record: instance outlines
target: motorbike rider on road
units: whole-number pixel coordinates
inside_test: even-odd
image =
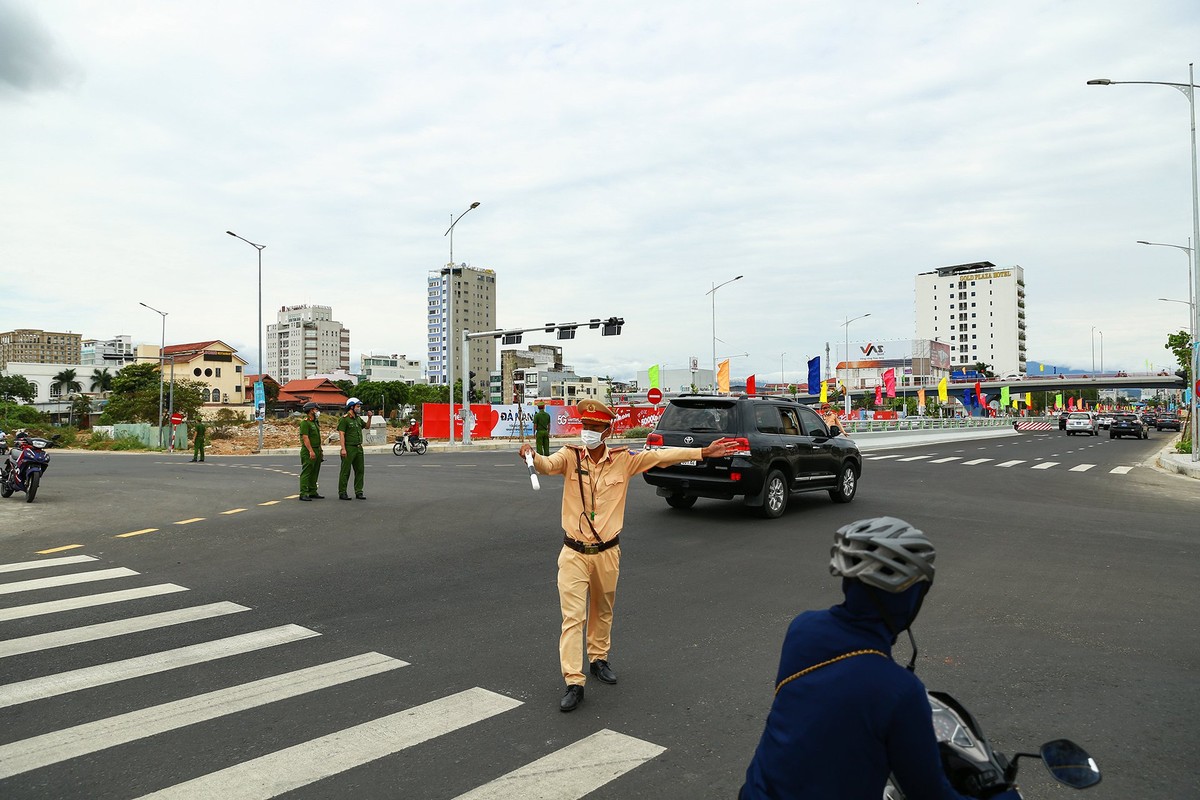
[[[410,418],[410,424],[403,435],[404,448],[411,451],[412,449],[413,440],[419,437],[419,427],[415,418]]]
[[[935,550],[925,534],[903,521],[889,516],[857,521],[838,529],[831,553],[830,573],[841,577],[845,601],[827,610],[803,612],[791,622],[783,644],[774,698],[760,742],[747,771],[739,800],[799,798],[821,800],[828,798],[874,800],[881,798],[890,772],[908,798],[955,800],[965,797],[954,790],[943,771],[925,687],[915,674],[892,660],[891,649],[897,637],[913,623],[934,577]],[[1019,798],[1015,788],[999,787],[993,798]]]

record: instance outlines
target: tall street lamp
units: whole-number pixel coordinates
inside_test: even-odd
[[[1189,331],[1193,349],[1197,349],[1197,325],[1200,325],[1200,316],[1196,315],[1195,306],[1197,301],[1191,273],[1190,264],[1194,251],[1191,238],[1189,237],[1187,247],[1173,244],[1151,242],[1139,240],[1139,244],[1170,247],[1185,252],[1189,260],[1188,280],[1189,278],[1188,297],[1186,304],[1189,308]],[[1193,380],[1196,380],[1197,372],[1193,368]],[[1158,298],[1162,300],[1166,300],[1174,302],[1185,302],[1176,300],[1172,301],[1165,298]]]
[[[159,314],[162,318],[162,334],[159,357],[160,372],[159,389],[158,420],[158,424],[160,435],[160,447],[165,447],[164,441],[163,410],[163,391],[162,370],[165,346],[165,320],[168,312],[159,311],[143,302],[139,302],[139,304]]]
[[[850,323],[871,316],[870,312],[851,319],[848,315],[846,321],[842,324],[845,328],[845,376],[843,381],[843,385],[845,390],[845,412],[848,418],[851,410],[851,405],[849,387],[849,372],[848,327]]]
[[[447,301],[443,338],[446,348],[446,360],[442,363],[445,370],[445,379],[449,389],[449,444],[454,445],[454,432],[453,341],[453,303],[454,299],[453,286],[454,269],[453,246],[453,231],[458,222],[468,213],[479,206],[481,202],[475,201],[455,219],[451,214],[452,222],[443,236],[449,238],[449,263],[443,272],[446,276],[444,287],[446,291]],[[464,406],[469,396],[469,390],[464,385]]]
[[[1094,377],[1096,370],[1095,347],[1095,336],[1097,329],[1094,325],[1091,328],[1091,350],[1092,354],[1091,359],[1092,366],[1091,371]]]
[[[781,394],[785,394],[784,388],[786,384],[784,373],[784,360],[787,354],[786,352],[781,353],[781,377],[780,381],[781,387]]]
[[[258,255],[258,379],[257,383],[262,384],[262,391],[265,399],[265,384],[262,363],[263,356],[262,295],[262,261],[261,254],[266,245],[253,242],[231,231],[226,231],[227,234],[239,239],[256,248]],[[263,447],[265,409],[258,408],[256,389],[255,408],[255,413],[258,418],[258,449],[254,452],[261,452]]]
[[[716,335],[715,332],[715,295],[716,291],[724,286],[743,278],[742,274],[717,285],[715,283],[706,295],[712,295],[712,370],[714,385],[714,395],[717,384]]]
[[[1190,124],[1193,233],[1191,241],[1196,245],[1192,251],[1193,281],[1196,291],[1200,292],[1200,197],[1198,193],[1196,129],[1196,85],[1194,81],[1194,64],[1189,64],[1189,76],[1187,84],[1152,81],[1113,81],[1109,79],[1095,79],[1087,81],[1088,85],[1106,85],[1135,84],[1168,86],[1178,90],[1188,99],[1190,110]],[[1191,428],[1191,461],[1196,462],[1200,461],[1200,421],[1197,416],[1198,402],[1197,382],[1200,378],[1200,343],[1195,337],[1200,328],[1200,303],[1193,302],[1191,318],[1192,339],[1191,343],[1191,401],[1190,406]]]

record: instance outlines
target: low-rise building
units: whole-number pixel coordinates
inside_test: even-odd
[[[163,350],[162,369],[165,378],[173,372],[176,379],[186,378],[203,383],[202,400],[205,412],[214,411],[223,406],[242,406],[253,401],[253,397],[245,398],[243,376],[246,361],[239,356],[233,348],[218,339],[203,342],[169,345]]]
[[[127,364],[135,362],[135,355],[130,335],[119,335],[109,340],[82,339],[80,364],[114,368],[119,369]]]
[[[359,379],[363,381],[373,381],[377,382],[394,381],[402,382],[412,385],[424,382],[422,362],[417,359],[411,359],[402,354],[380,355],[361,354]]]

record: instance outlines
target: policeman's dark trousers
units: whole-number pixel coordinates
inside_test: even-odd
[[[548,456],[550,455],[549,443],[549,432],[536,432],[536,451],[539,455]]]
[[[356,495],[363,493],[364,483],[365,462],[363,449],[361,445],[346,445],[346,455],[342,457],[338,485],[339,495],[347,494],[347,489],[351,468],[354,470],[354,490]]]
[[[205,442],[201,439],[200,441],[194,441],[193,460],[204,461],[205,455],[204,449],[205,447]]]
[[[310,458],[306,450],[301,450],[300,496],[312,496],[318,494],[318,478],[321,462],[321,457],[319,453],[316,458]]]

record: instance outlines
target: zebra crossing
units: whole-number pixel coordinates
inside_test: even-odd
[[[275,625],[197,642],[190,627],[219,619],[240,620],[253,627],[254,609],[231,602],[212,602],[164,610],[146,607],[173,597],[176,605],[187,600],[188,588],[172,583],[149,583],[134,569],[108,567],[89,555],[71,555],[0,564],[0,728],[11,733],[0,741],[0,796],[64,797],[38,770],[70,769],[67,762],[158,737],[184,736],[187,729],[292,699],[305,698],[375,676],[401,681],[412,668],[407,661],[373,651],[309,665],[296,649],[322,634],[296,624]],[[206,774],[181,773],[172,781],[169,761],[160,781],[143,798],[266,800],[383,759],[404,760],[406,752],[433,740],[446,741],[487,720],[514,713],[524,702],[480,687],[465,686],[440,697],[380,716],[370,707],[352,708],[353,724],[268,752],[255,751],[234,764],[216,762]],[[501,775],[482,758],[476,787],[459,796],[461,800],[501,800],[533,797],[571,800],[588,794],[666,752],[660,745],[604,728],[556,749],[535,735],[526,749],[532,761]],[[274,653],[266,664],[271,674],[154,704],[139,702],[151,676],[209,669],[247,653]],[[58,698],[69,708],[70,722],[52,731],[33,729],[23,739],[7,740],[37,719],[40,704]],[[68,699],[98,687],[117,687],[122,704],[120,713],[90,712],[87,703]],[[173,646],[147,653],[122,648],[123,636],[170,632]],[[5,665],[31,654],[34,674],[17,681]],[[457,773],[470,769],[472,748],[466,744],[449,767]],[[71,654],[73,669],[55,667],[55,655]],[[78,618],[85,608],[110,618],[98,622]],[[96,785],[79,785],[77,798],[100,794]],[[13,628],[22,621],[42,623],[35,633]],[[50,591],[91,593],[45,600]],[[278,672],[291,658],[308,665]],[[121,656],[98,664],[90,662],[115,652]],[[92,656],[84,666],[76,666],[81,656]],[[369,796],[357,785],[354,797]],[[106,650],[81,650],[108,644]]]
[[[936,454],[922,454],[906,456],[901,453],[879,454],[864,452],[863,459],[870,461],[896,460],[896,463],[924,461],[931,464],[954,464],[958,466],[979,466],[986,465],[997,468],[1010,469],[1020,467],[1035,470],[1046,470],[1061,467],[1070,472],[1083,473],[1098,468],[1098,464],[1084,463],[1068,466],[1060,462],[1019,459],[1000,460],[986,457],[965,459],[961,456],[948,456],[935,458]],[[1133,470],[1134,466],[1116,466],[1107,469],[1108,474],[1125,475]]]

